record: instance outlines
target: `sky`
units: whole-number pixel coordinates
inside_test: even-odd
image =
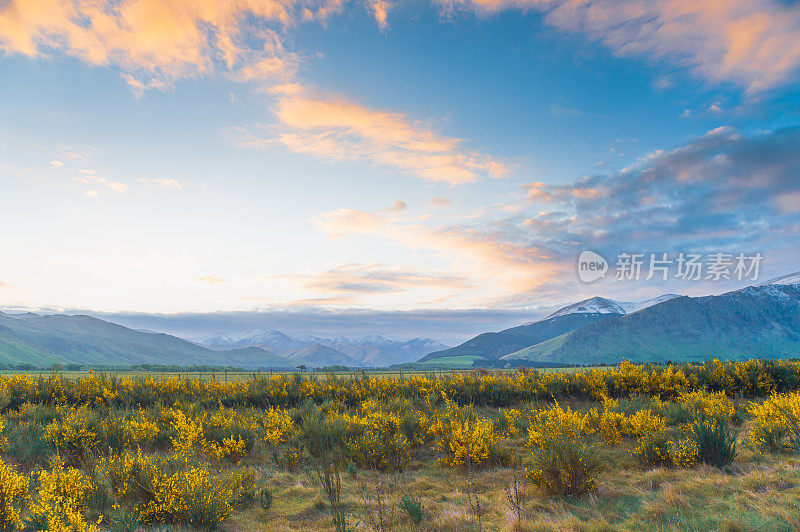
[[[444,329],[471,316],[495,316],[492,325],[520,320],[596,294],[632,302],[667,293],[700,295],[720,293],[800,269],[800,2],[760,0],[443,0],[435,2],[371,0],[0,0],[0,308],[13,311],[84,311],[107,315],[225,315],[302,316],[339,315],[342,330],[355,314],[382,316],[384,329],[436,315]],[[580,280],[579,256],[589,249],[608,262],[607,274],[591,283]],[[698,254],[705,269],[697,280],[679,276],[678,257]],[[624,272],[625,256],[642,257],[644,274],[634,277]],[[669,272],[648,275],[653,259],[666,253]],[[737,277],[737,256],[759,266]],[[727,276],[708,272],[715,257],[726,264]],[[490,325],[476,318],[474,329]]]

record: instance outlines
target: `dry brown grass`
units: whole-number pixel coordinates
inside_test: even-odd
[[[800,530],[800,472],[798,458],[782,455],[755,458],[751,453],[742,453],[727,472],[704,466],[687,469],[645,468],[628,459],[629,449],[624,445],[613,449],[603,458],[608,467],[599,474],[597,492],[580,498],[549,497],[525,481],[520,485],[523,519],[519,527],[504,490],[514,474],[524,480],[525,450],[520,437],[514,444],[515,454],[523,460],[518,468],[479,468],[474,471],[476,491],[484,509],[483,530],[513,531],[698,530]],[[404,495],[409,494],[423,501],[426,517],[418,529],[403,511],[394,511],[391,530],[457,531],[476,530],[477,520],[469,505],[470,484],[468,471],[437,465],[432,461],[414,461],[406,472],[389,474],[387,497],[389,502],[396,505]],[[329,513],[315,484],[300,472],[276,471],[271,479],[275,503],[267,516],[254,509],[235,513],[220,527],[227,531],[276,530],[333,530]],[[348,513],[348,524],[358,530],[369,530],[365,523],[359,481],[373,482],[372,472],[358,472],[359,480],[347,474],[343,477],[343,497]]]

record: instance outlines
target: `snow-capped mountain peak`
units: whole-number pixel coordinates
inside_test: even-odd
[[[345,360],[354,360],[363,365],[374,366],[387,366],[393,364],[415,361],[427,354],[447,347],[439,342],[426,338],[416,338],[406,341],[391,340],[379,335],[372,335],[361,337],[348,337],[324,338],[305,333],[291,335],[276,330],[266,329],[251,330],[229,335],[219,333],[191,339],[196,343],[214,349],[223,349],[253,347],[258,347],[283,356],[293,357],[297,353],[301,353],[305,356],[312,352],[320,356],[327,357],[332,364],[341,364]]]
[[[622,302],[601,297],[593,297],[565,307],[549,315],[546,319],[572,314],[618,314],[623,315],[635,312],[681,296],[677,294],[665,294],[658,297],[639,302]]]

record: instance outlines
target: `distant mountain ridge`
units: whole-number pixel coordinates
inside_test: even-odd
[[[548,316],[550,318],[569,314],[584,313],[618,314],[623,315],[638,311],[681,296],[677,294],[665,294],[661,296],[640,302],[622,302],[600,297],[594,297],[565,307]]]
[[[562,308],[542,320],[528,323],[501,331],[481,334],[455,347],[430,353],[418,361],[432,365],[445,363],[466,364],[496,361],[507,355],[588,325],[616,316],[625,315],[680,296],[673,294],[667,294],[660,297],[637,303],[622,302],[600,297],[593,297]]]
[[[562,308],[544,319],[494,333],[481,334],[454,348],[431,353],[418,362],[422,365],[491,365],[614,364],[625,358],[635,362],[700,361],[710,357],[729,358],[769,357],[774,358],[800,357],[800,276],[782,279],[783,284],[757,285],[715,296],[691,297],[669,294],[638,303],[621,302],[601,297],[594,297]]]
[[[40,315],[31,313],[11,315],[0,312],[0,362],[10,364],[26,363],[36,365],[64,364],[71,363],[87,365],[131,365],[144,364],[209,365],[232,366],[250,368],[290,368],[295,366],[293,361],[260,348],[234,349],[215,351],[167,334],[141,332],[88,316]]]
[[[773,357],[777,358],[800,357],[800,284],[753,286],[715,296],[673,298],[643,310],[626,315],[615,314],[600,323],[590,324],[501,357],[510,362],[541,362],[579,364],[615,363],[624,358],[637,362],[700,361],[709,357],[730,358]]]
[[[296,358],[295,354],[303,350],[315,348],[305,353],[327,353],[329,362],[327,365],[339,364],[351,366],[366,366],[383,367],[415,361],[431,352],[447,348],[443,343],[427,338],[416,338],[405,341],[391,340],[378,335],[365,336],[360,338],[354,337],[323,338],[308,334],[290,335],[277,330],[263,329],[256,329],[229,335],[218,333],[189,339],[200,345],[213,349],[226,349],[248,347],[260,347],[290,358]],[[322,350],[318,347],[324,347],[329,350]]]

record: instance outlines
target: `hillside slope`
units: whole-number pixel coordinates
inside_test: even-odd
[[[72,363],[92,365],[176,364],[181,365],[232,365],[246,367],[294,367],[291,361],[261,349],[240,349],[224,351],[215,351],[166,334],[140,332],[125,327],[88,316],[46,315],[29,314],[13,315],[0,313],[0,363],[16,364],[23,363],[42,365]]]
[[[606,313],[574,313],[550,318],[540,321],[507,329],[499,332],[483,333],[455,347],[430,353],[418,361],[425,362],[454,357],[470,357],[488,359],[497,359],[524,348],[558,336],[583,326],[618,315]]]
[[[710,357],[729,358],[762,357],[789,357],[800,356],[800,285],[767,285],[748,288],[720,295],[695,298],[683,297],[672,299],[628,315],[612,317],[600,323],[590,324],[505,356],[504,360],[580,364],[615,363],[624,358],[636,362],[697,361]]]

